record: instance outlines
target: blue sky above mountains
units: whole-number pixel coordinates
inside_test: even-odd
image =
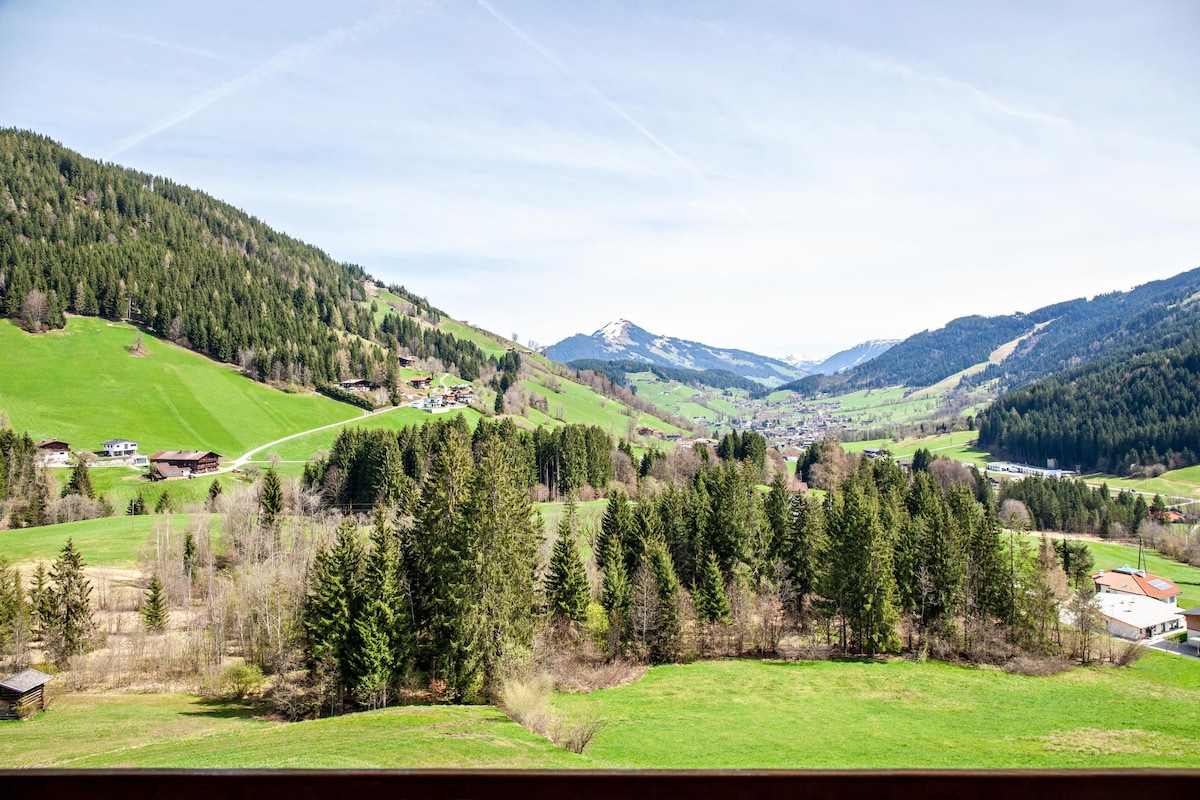
[[[1144,283],[1200,264],[1200,6],[1190,1],[1016,3],[634,2],[424,2],[86,3],[0,1],[0,123],[42,132],[87,155],[162,174],[212,193],[389,281],[398,281],[473,323],[547,344],[623,316],[670,335],[771,354],[824,355],[867,338],[897,338],[968,313],[1005,313]]]

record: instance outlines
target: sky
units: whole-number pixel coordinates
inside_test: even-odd
[[[456,318],[543,346],[623,317],[657,333],[773,355],[824,356],[867,339],[900,338],[968,314],[1005,314],[1166,278],[1200,264],[1200,3],[1190,0],[987,2],[887,2],[472,0],[227,2],[0,0],[0,124],[44,133],[81,154],[165,176],[228,201],[276,228],[426,297]]]

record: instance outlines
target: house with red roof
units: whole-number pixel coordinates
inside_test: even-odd
[[[1111,593],[1142,596],[1173,606],[1177,604],[1177,599],[1181,592],[1172,581],[1126,565],[1110,570],[1102,570],[1091,576],[1097,593]]]

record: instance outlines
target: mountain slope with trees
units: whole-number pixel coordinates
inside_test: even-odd
[[[1194,301],[1200,290],[1200,269],[1193,269],[1168,279],[1147,283],[1125,292],[1115,292],[1053,304],[1031,312],[992,317],[972,316],[955,319],[939,329],[922,331],[897,344],[870,361],[837,375],[823,377],[809,376],[779,387],[809,395],[890,386],[926,387],[983,362],[1000,346],[1024,336],[1009,356],[965,380],[972,385],[993,381],[1002,392],[1063,370],[1070,369],[1107,356],[1123,356],[1178,345],[1185,334],[1200,323],[1200,304]]]
[[[1200,440],[1200,339],[1193,328],[1190,339],[1181,345],[1128,358],[1118,354],[1042,380],[1005,395],[978,416],[979,446],[1005,458],[1037,464],[1051,458],[1068,468],[1139,476],[1196,464]]]
[[[256,218],[210,196],[164,178],[88,159],[42,136],[11,129],[0,130],[0,314],[19,319],[29,331],[62,327],[65,313],[130,320],[170,340],[227,363],[234,363],[259,380],[308,385],[326,384],[352,376],[394,380],[393,352],[440,359],[468,381],[478,377],[485,358],[477,346],[436,328],[442,313],[398,285],[389,289],[406,300],[411,315],[387,311],[378,322],[365,292],[369,276],[357,265],[336,262],[322,250],[275,231]]]

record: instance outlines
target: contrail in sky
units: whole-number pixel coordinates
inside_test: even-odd
[[[487,0],[476,0],[479,5],[514,34],[568,77],[591,94],[604,105],[630,125],[647,140],[662,151],[674,162],[689,172],[699,181],[729,204],[735,207],[750,221],[754,221],[748,211],[738,202],[707,180],[705,174],[644,126],[620,105],[535,41],[520,28],[502,14]]]
[[[117,141],[106,156],[111,158],[196,115],[219,100],[311,59],[373,34],[395,22],[400,16],[402,4],[397,2],[352,25],[339,28],[286,48],[270,59],[251,70],[193,98],[177,111]]]

